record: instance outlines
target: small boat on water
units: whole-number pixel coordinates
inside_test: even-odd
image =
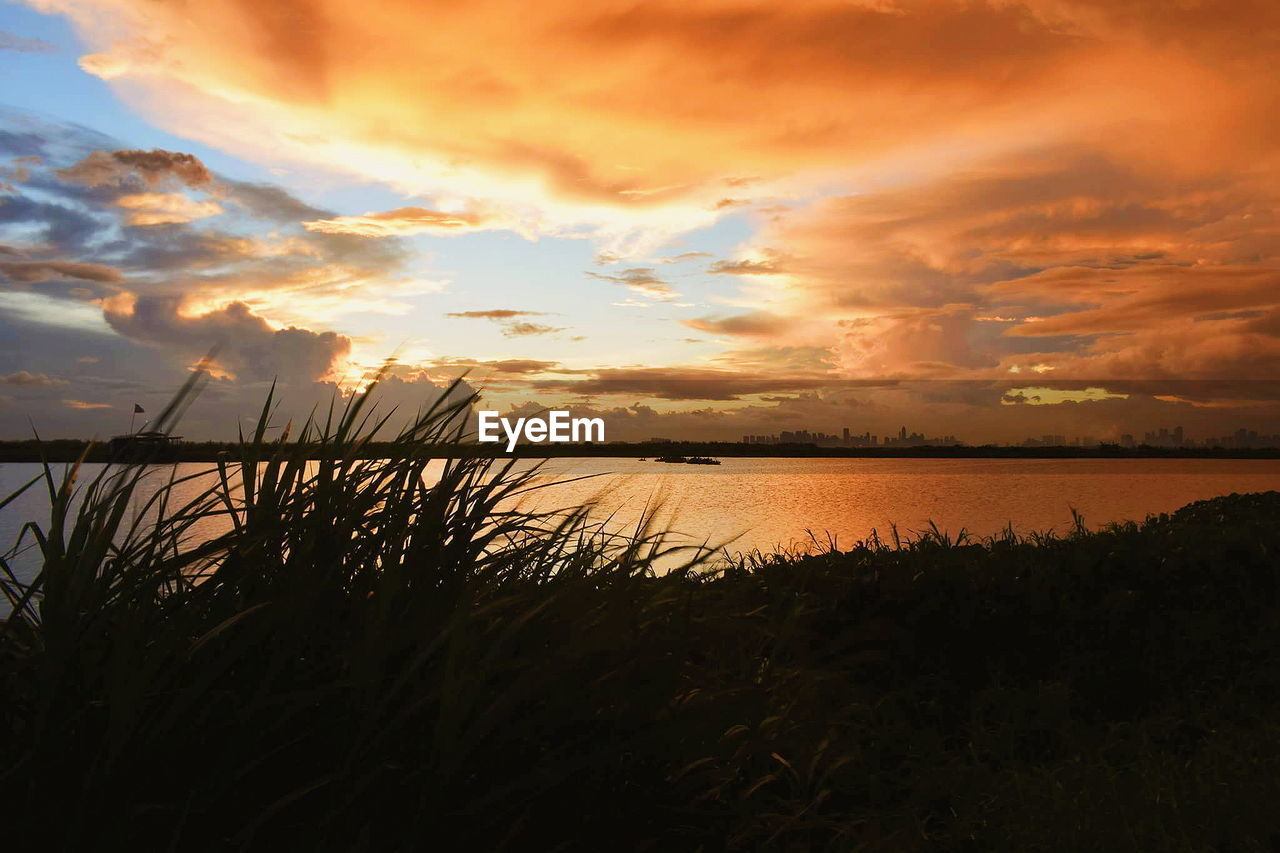
[[[695,456],[687,457],[679,455],[666,455],[655,457],[654,461],[666,463],[677,464],[716,465],[722,464],[720,460],[707,457]]]
[[[113,460],[124,462],[156,462],[175,461],[178,457],[178,450],[182,437],[158,431],[141,431],[111,438],[107,445],[110,456]]]

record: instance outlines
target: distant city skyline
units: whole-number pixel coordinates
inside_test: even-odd
[[[742,444],[813,444],[824,447],[871,447],[953,445],[960,443],[954,435],[946,435],[935,437],[926,437],[923,433],[909,432],[905,425],[900,427],[897,434],[880,436],[867,431],[861,434],[852,433],[849,427],[842,428],[841,434],[832,434],[804,429],[793,431],[784,430],[776,434],[750,434],[742,436]]]
[[[1225,435],[1198,438],[1187,435],[1182,425],[1171,428],[1161,427],[1145,432],[1139,438],[1129,432],[1112,439],[1089,436],[1070,436],[1060,433],[1029,437],[1005,446],[1038,447],[1095,447],[1107,444],[1125,447],[1253,449],[1280,448],[1280,434],[1267,434],[1243,427]],[[954,435],[927,436],[921,432],[911,431],[904,425],[894,434],[882,436],[868,431],[857,433],[845,426],[839,434],[807,429],[785,430],[775,434],[745,434],[740,441],[745,444],[771,445],[784,444],[811,444],[821,447],[872,447],[972,445],[976,443]]]

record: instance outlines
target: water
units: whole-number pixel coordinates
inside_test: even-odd
[[[550,460],[542,468],[550,480],[598,474],[590,479],[548,487],[535,495],[530,505],[544,509],[575,505],[594,498],[599,501],[598,516],[613,514],[615,527],[633,525],[650,502],[664,500],[657,522],[686,534],[689,540],[727,546],[730,551],[802,547],[811,542],[808,531],[825,543],[829,534],[846,546],[876,530],[886,537],[893,523],[903,532],[924,530],[930,521],[949,533],[993,534],[1010,524],[1020,532],[1070,529],[1074,507],[1090,527],[1173,510],[1189,502],[1235,492],[1280,490],[1280,460],[1195,460],[799,459],[775,458],[725,459],[720,466],[673,465],[627,459],[577,458]],[[35,490],[0,511],[0,548],[8,548],[25,520],[44,520],[45,498]],[[38,472],[34,464],[4,464],[0,466],[0,495],[5,495]],[[208,469],[198,463],[177,466],[179,475]],[[92,476],[97,466],[87,466],[82,478]],[[209,522],[206,533],[216,533],[216,522]]]
[[[623,507],[622,517],[634,519],[648,496],[664,492],[671,507],[658,518],[695,537],[717,543],[736,536],[730,550],[768,549],[806,544],[809,530],[825,543],[827,532],[849,546],[875,529],[886,536],[894,523],[903,532],[924,530],[931,521],[952,535],[963,529],[978,535],[995,534],[1010,524],[1019,532],[1071,529],[1073,507],[1090,527],[1171,511],[1190,502],[1234,492],[1280,490],[1280,460],[1011,459],[845,459],[749,458],[724,460],[721,466],[675,465],[619,459],[554,460],[547,469],[580,475],[611,472],[620,476],[601,496],[603,507]],[[543,499],[551,503],[561,494],[570,500],[600,489],[593,481],[548,489]]]

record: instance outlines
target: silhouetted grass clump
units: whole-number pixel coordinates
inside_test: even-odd
[[[425,412],[401,433],[387,459],[363,459],[361,449],[382,423],[359,397],[345,410],[272,444],[259,428],[190,495],[190,482],[147,491],[150,506],[135,513],[145,469],[113,465],[85,485],[45,467],[50,518],[25,528],[22,544],[39,549],[40,574],[22,585],[4,563],[13,610],[0,635],[0,687],[3,691],[0,794],[10,839],[39,839],[39,849],[224,850],[985,850],[996,849],[1267,850],[1280,838],[1280,735],[1277,600],[1280,494],[1230,496],[1095,533],[970,541],[937,533],[804,555],[748,555],[710,568],[699,550],[660,573],[679,553],[644,526],[623,538],[591,526],[584,510],[546,515],[512,508],[534,476],[490,459],[449,458],[438,477],[421,448],[457,438],[461,403]],[[207,540],[192,531],[213,518],[227,531]]]

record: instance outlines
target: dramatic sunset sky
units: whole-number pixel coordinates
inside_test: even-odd
[[[605,414],[610,438],[728,438],[795,428],[895,432],[899,425],[983,442],[1050,433],[1108,438],[1181,423],[1195,437],[1248,428],[1280,433],[1280,4],[1270,0],[668,0],[661,2],[530,0],[31,0],[0,7],[0,437],[109,435],[126,429],[135,401],[154,412],[211,343],[223,342],[215,376],[182,430],[191,437],[231,435],[277,377],[290,413],[355,387],[386,356],[399,359],[385,397],[413,409],[463,370],[495,409],[559,406]]]

